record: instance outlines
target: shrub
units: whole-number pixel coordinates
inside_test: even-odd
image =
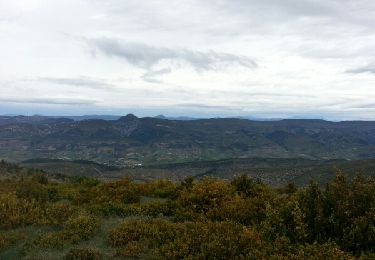
[[[65,260],[98,260],[103,259],[103,255],[98,251],[93,249],[83,248],[74,248],[69,251],[69,253],[68,251],[64,257]]]
[[[0,250],[1,250],[7,247],[8,243],[8,242],[4,234],[0,234]]]
[[[29,245],[29,248],[36,247],[34,246],[45,248],[62,248],[64,244],[64,237],[62,233],[60,232],[47,232],[49,233],[42,234]]]
[[[11,245],[14,244],[23,239],[23,236],[18,233],[14,232],[7,232],[5,233],[0,233],[0,251],[4,250],[5,249]]]
[[[343,260],[353,260],[355,259],[351,254],[343,252],[336,244],[328,243],[321,245],[317,243],[312,244],[303,246],[299,245],[297,252],[293,253],[289,253],[284,259],[293,259],[297,260],[301,259],[322,260],[320,259]],[[275,257],[273,259],[281,259]]]
[[[221,180],[206,178],[200,182],[193,185],[192,189],[183,189],[180,191],[176,201],[177,205],[176,214],[180,219],[191,220],[203,219],[207,217],[211,220],[217,220],[217,213],[219,212],[222,205],[230,200],[234,194],[234,188],[226,182]]]
[[[58,192],[56,188],[56,187],[43,184],[39,182],[31,181],[25,180],[27,181],[22,181],[17,185],[16,192],[17,197],[24,199],[31,200],[35,199],[36,200],[42,202],[52,201],[56,201],[58,197]]]
[[[145,253],[148,249],[146,243],[141,241],[130,241],[132,242],[128,242],[123,248],[117,250],[116,255],[116,256],[128,258],[136,258],[141,257],[141,255]]]
[[[116,202],[117,203],[140,203],[140,196],[139,191],[136,184],[132,183],[129,179],[125,178],[114,182],[102,183],[94,187],[89,191],[87,196],[89,196],[89,201],[96,203]]]
[[[87,214],[82,213],[77,216],[74,216],[69,219],[65,224],[64,229],[62,232],[64,239],[67,240],[71,241],[72,243],[76,243],[82,240],[86,240],[92,237],[100,226],[100,222],[99,222],[98,218],[95,217]]]
[[[170,216],[173,214],[174,208],[173,210],[174,204],[169,201],[162,201],[164,202],[158,201],[154,201],[142,206],[142,213],[145,215],[155,217]]]
[[[138,185],[141,193],[146,196],[150,196],[162,198],[168,198],[173,197],[176,191],[176,185],[172,182],[168,180],[156,180],[154,181],[141,184]]]
[[[31,180],[34,182],[39,183],[45,185],[47,185],[49,182],[47,175],[42,172],[37,172],[32,176]]]
[[[72,215],[75,211],[75,209],[65,202],[59,202],[49,205],[46,209],[46,217],[48,221],[49,224],[54,225],[59,225],[65,223]]]
[[[189,257],[196,259],[230,259],[250,251],[258,245],[260,238],[256,232],[245,228],[241,225],[236,224],[229,222],[219,222],[197,223],[191,222],[175,223],[160,219],[154,219],[150,220],[132,220],[124,222],[108,233],[108,241],[111,246],[121,248],[120,252],[124,254],[129,254],[134,251],[139,254],[140,252],[145,253],[145,248],[158,259],[179,259]],[[142,250],[138,248],[142,245]]]
[[[17,198],[14,194],[0,194],[0,228],[5,229],[14,228],[20,226],[34,224],[42,224],[45,222],[44,211],[38,203],[34,200],[29,201],[24,199]]]
[[[244,174],[242,174],[242,175],[234,177],[232,181],[231,180],[231,184],[235,189],[236,191],[248,197],[253,196],[255,195],[256,191],[262,187],[262,184],[253,180],[253,179]]]
[[[119,203],[113,202],[110,202],[106,203],[96,204],[88,206],[88,211],[94,214],[102,216],[118,216],[123,217],[132,216],[136,216],[141,214],[141,209],[140,207],[136,205]]]

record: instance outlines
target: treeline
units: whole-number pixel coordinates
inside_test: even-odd
[[[291,183],[283,188],[275,189],[244,175],[235,178],[230,182],[218,179],[207,178],[200,181],[188,178],[179,184],[163,180],[137,184],[127,179],[110,182],[101,182],[97,180],[77,177],[66,181],[52,181],[40,171],[29,177],[10,178],[0,181],[0,259],[13,258],[38,259],[51,257],[69,259],[121,259],[125,258],[158,259],[359,259],[375,259],[375,182],[359,174],[350,182],[340,173],[322,189],[312,181],[307,187],[299,189]]]

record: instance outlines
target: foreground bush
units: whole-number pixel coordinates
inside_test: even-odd
[[[108,241],[111,246],[118,248],[118,255],[126,257],[138,257],[147,255],[152,258],[161,259],[297,259],[353,259],[352,255],[341,250],[334,244],[330,243],[322,245],[318,244],[306,245],[297,245],[293,244],[285,237],[281,237],[273,241],[265,240],[260,233],[253,229],[249,228],[230,222],[203,222],[199,223],[189,222],[175,223],[160,219],[153,219],[149,220],[131,220],[123,223],[108,233]]]
[[[96,215],[107,217],[110,216],[118,216],[123,217],[141,215],[141,210],[140,206],[132,204],[128,204],[112,202],[106,202],[108,203],[103,203],[91,205],[87,208],[90,212]]]
[[[95,217],[85,213],[80,213],[79,215],[70,217],[64,225],[64,228],[60,231],[52,232],[48,232],[41,235],[29,244],[26,246],[25,250],[29,250],[35,247],[48,248],[62,248],[64,244],[76,244],[82,241],[91,239],[100,227],[100,223],[99,219]]]
[[[15,228],[16,227],[34,224],[44,224],[45,220],[43,212],[43,209],[37,201],[33,200],[20,199],[16,195],[12,194],[0,194],[0,228],[3,229]]]
[[[93,249],[83,248],[73,248],[75,249],[71,249],[64,257],[65,260],[99,260],[103,259],[103,255],[98,251]]]
[[[80,215],[70,218],[66,223],[63,232],[63,236],[65,239],[70,241],[74,243],[78,242],[82,240],[87,240],[92,237],[100,226],[100,223],[99,219],[93,216],[86,214],[80,214]]]
[[[123,248],[123,252],[128,252],[134,250],[144,249],[147,251],[137,253],[150,253],[157,257],[177,259],[189,256],[200,259],[221,258],[229,258],[249,252],[258,244],[259,238],[257,233],[249,230],[240,225],[228,222],[220,222],[198,223],[191,222],[175,223],[160,219],[154,219],[150,220],[133,220],[125,222],[113,230],[108,235],[108,241],[111,246],[116,247]]]
[[[21,234],[14,232],[2,232],[4,233],[0,233],[0,251],[7,249],[10,246],[17,243],[18,242],[24,238]]]
[[[100,259],[99,257],[155,259],[358,259],[374,259],[375,247],[375,182],[360,175],[348,182],[340,173],[323,188],[312,182],[306,187],[297,189],[291,184],[284,188],[275,189],[245,176],[236,177],[232,182],[218,179],[208,178],[198,181],[189,177],[179,184],[163,181],[136,183],[126,179],[109,182],[102,182],[86,178],[70,181],[52,182],[41,173],[30,178],[25,177],[0,181],[0,259],[6,259],[17,248],[23,248],[23,257],[27,259],[42,255],[44,249],[50,253],[59,250],[65,250],[73,245],[78,247],[66,255],[67,259]],[[89,244],[92,249],[96,244],[105,254],[84,247]]]

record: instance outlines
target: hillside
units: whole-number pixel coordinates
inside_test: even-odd
[[[71,119],[40,117],[0,117],[0,158],[16,162],[36,158],[43,158],[73,160],[87,160],[109,165],[122,167],[127,166],[145,165],[197,161],[208,161],[231,158],[301,158],[317,160],[342,159],[362,159],[375,157],[375,122],[331,122],[320,120],[291,120],[269,121],[253,121],[242,119],[206,119],[185,121],[154,118],[138,118],[132,115],[128,115],[117,120],[102,120],[96,119],[77,121]]]
[[[71,176],[80,176],[96,178],[107,181],[121,178],[125,176],[134,181],[151,181],[161,179],[167,179],[174,182],[179,182],[190,176],[196,179],[202,179],[206,177],[212,177],[230,180],[239,175],[244,174],[254,179],[259,180],[274,187],[279,187],[292,182],[299,186],[306,186],[311,180],[315,180],[321,186],[325,186],[326,183],[334,177],[337,171],[342,171],[345,176],[351,179],[360,171],[369,177],[375,177],[375,159],[370,159],[350,161],[342,160],[325,160],[253,158],[251,159],[228,159],[212,161],[166,164],[150,166],[136,167],[125,167],[123,168],[111,167],[88,161],[70,161],[51,159],[35,159],[22,162],[21,165],[28,168],[33,168],[42,169],[52,174]]]
[[[219,179],[205,178],[201,180],[186,179],[176,183],[163,180],[148,182],[133,182],[126,178],[114,181],[104,182],[88,178],[70,178],[56,182],[39,171],[20,178],[0,178],[0,259],[136,259],[306,259],[367,260],[374,259],[374,231],[375,183],[358,174],[350,183],[340,173],[321,190],[314,182],[302,189],[289,185],[276,189],[242,175],[236,177],[230,182]],[[0,169],[7,168],[14,167],[1,162]]]

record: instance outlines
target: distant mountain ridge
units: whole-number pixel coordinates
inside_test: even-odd
[[[362,159],[375,157],[375,122],[369,121],[355,121],[331,122],[318,119],[288,119],[276,121],[256,121],[244,119],[228,118],[185,120],[170,120],[148,117],[140,118],[130,114],[114,120],[90,119],[76,121],[70,118],[63,118],[36,116],[31,117],[15,116],[0,116],[0,158],[12,161],[21,161],[36,158],[43,158],[77,160],[88,160],[116,166],[142,165],[236,158],[302,158],[318,160],[339,159]]]

